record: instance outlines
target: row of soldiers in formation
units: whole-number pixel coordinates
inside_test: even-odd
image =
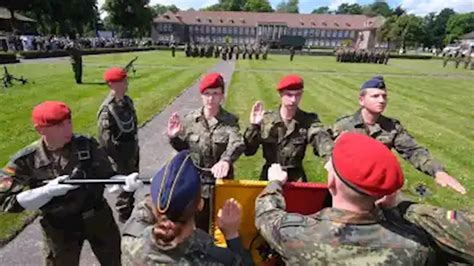
[[[454,61],[455,68],[457,69],[462,61],[463,64],[464,62],[464,69],[474,69],[474,64],[472,58],[473,55],[471,50],[468,50],[464,55],[461,51],[457,51],[453,54],[445,54],[443,57],[443,67],[446,67],[449,61]]]
[[[210,189],[208,184],[200,184],[203,179],[233,178],[233,165],[242,153],[252,157],[262,145],[264,161],[260,179],[276,181],[307,181],[303,163],[307,145],[311,145],[316,155],[328,160],[334,159],[334,140],[350,131],[366,135],[397,151],[419,170],[434,177],[438,184],[450,187],[461,193],[466,193],[464,187],[453,177],[447,174],[441,164],[432,158],[428,150],[418,145],[397,120],[383,116],[387,94],[383,78],[375,77],[362,85],[360,95],[361,108],[353,115],[342,117],[330,128],[324,127],[316,114],[300,110],[299,105],[304,92],[303,80],[297,75],[288,75],[281,80],[277,88],[281,103],[280,107],[272,111],[265,111],[261,102],[254,103],[250,115],[250,124],[241,136],[237,117],[221,107],[225,84],[221,75],[216,72],[205,76],[199,87],[203,107],[189,113],[182,119],[175,113],[168,120],[167,133],[171,146],[179,152],[177,162],[168,164],[153,177],[149,196],[137,205],[133,213],[134,191],[142,185],[138,177],[139,148],[137,130],[137,117],[132,100],[126,94],[128,88],[127,75],[123,69],[111,68],[103,75],[111,91],[98,111],[99,144],[94,138],[72,134],[71,110],[62,102],[45,102],[35,107],[32,116],[33,123],[41,139],[17,153],[1,171],[0,204],[3,211],[16,212],[40,209],[42,216],[41,224],[45,239],[45,259],[47,265],[78,265],[83,241],[88,240],[101,265],[138,265],[158,263],[185,263],[198,265],[209,262],[236,263],[227,252],[217,252],[212,243],[212,237],[194,228],[209,229]],[[257,227],[272,247],[291,263],[302,254],[281,237],[277,242],[272,233],[287,228],[288,232],[279,232],[291,237],[306,248],[314,262],[323,261],[335,262],[338,258],[320,250],[311,250],[313,238],[307,237],[330,231],[307,226],[317,222],[308,223],[309,217],[282,216],[280,188],[271,182],[261,197],[262,201],[256,208],[256,218],[266,223],[257,223]],[[400,175],[382,169],[379,173],[390,173],[390,177],[379,182],[369,178],[363,182],[346,173],[347,168],[333,161],[332,166],[346,179],[344,183],[365,200],[389,194],[401,188]],[[110,208],[102,195],[104,186],[79,186],[60,183],[68,178],[89,178],[106,179],[111,178],[125,180],[125,185],[115,188],[119,193],[116,207],[121,221],[127,221],[121,237]],[[238,204],[229,199],[218,216],[217,223],[225,235],[230,251],[236,251],[243,259],[245,264],[251,264],[238,236],[239,218]],[[378,243],[384,251],[376,254],[381,264],[418,258],[426,263],[425,256],[407,256],[408,250],[399,255],[390,245],[389,240]],[[366,239],[363,233],[368,217],[357,219],[361,226],[350,228],[351,238],[362,247],[353,251],[364,260],[376,256],[357,239]],[[321,218],[350,224],[351,211],[320,214]],[[380,239],[379,234],[388,234],[379,226],[371,227],[370,235]],[[343,234],[324,238],[334,243],[331,237],[345,243]],[[460,236],[472,248],[469,232]],[[451,249],[464,253],[471,251],[459,248],[457,241]],[[381,186],[387,179],[391,189]],[[389,159],[376,163],[384,167]],[[371,223],[378,224],[382,222],[372,217]],[[44,186],[43,180],[52,180]],[[366,169],[374,169],[369,163]],[[447,213],[431,213],[439,216]],[[358,157],[349,157],[346,162]],[[357,173],[357,178],[366,178]],[[343,245],[336,248],[344,251]],[[373,155],[367,161],[379,156]]]
[[[339,62],[345,62],[366,63],[383,64],[387,65],[389,60],[390,55],[388,51],[376,50],[358,50],[350,48],[339,48],[335,51],[336,61]]]
[[[257,45],[224,45],[224,46],[196,44],[190,44],[186,43],[184,50],[186,57],[203,57],[212,58],[210,57],[218,58],[220,57],[224,60],[232,60],[234,57],[237,61],[241,55],[241,59],[253,59],[260,60],[260,55],[263,60],[267,59],[269,50],[269,46],[267,44]]]

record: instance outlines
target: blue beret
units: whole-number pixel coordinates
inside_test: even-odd
[[[168,217],[172,220],[179,217],[188,205],[196,198],[198,193],[200,193],[200,175],[198,170],[194,165],[189,155],[189,151],[183,150],[174,157],[153,177],[151,185],[151,198],[159,213],[166,213]]]
[[[374,76],[373,78],[367,81],[362,85],[360,89],[362,90],[365,89],[375,88],[385,90],[386,88],[383,77],[381,76]]]

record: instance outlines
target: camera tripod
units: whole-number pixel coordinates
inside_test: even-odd
[[[25,78],[22,77],[24,76],[20,76],[20,78],[18,78],[9,73],[7,68],[8,67],[4,66],[4,74],[0,79],[2,83],[4,88],[6,88],[12,86],[13,86],[13,82],[19,82],[23,85],[27,83],[29,81]]]

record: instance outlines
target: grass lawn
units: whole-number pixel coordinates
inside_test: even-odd
[[[217,62],[216,59],[199,58],[193,59],[186,58],[183,53],[177,53],[177,58],[172,58],[169,51],[152,51],[144,52],[87,56],[83,57],[84,64],[83,85],[75,84],[70,64],[68,59],[51,59],[12,65],[8,65],[9,72],[18,76],[22,75],[28,78],[30,83],[24,86],[18,85],[5,89],[0,88],[0,123],[2,127],[0,131],[0,164],[5,165],[11,155],[38,138],[31,124],[31,111],[34,106],[45,100],[60,100],[65,102],[71,107],[73,114],[73,123],[75,132],[96,135],[96,118],[98,109],[108,92],[108,88],[102,83],[102,75],[106,68],[113,66],[125,66],[135,55],[140,57],[135,63],[137,73],[129,79],[129,94],[134,101],[140,123],[147,121],[170,102],[182,91],[192,84],[204,73]],[[24,221],[25,215],[8,214],[0,213],[0,240],[4,239],[14,231]]]
[[[429,149],[434,156],[444,164],[449,173],[458,178],[469,191],[467,195],[463,196],[448,189],[436,186],[432,178],[416,171],[410,164],[402,162],[406,177],[405,191],[413,196],[413,189],[417,184],[422,183],[429,187],[433,194],[426,199],[419,199],[433,204],[458,208],[474,206],[474,143],[474,70],[454,69],[453,65],[443,70],[440,60],[406,60],[394,59],[390,61],[388,66],[367,64],[336,63],[334,57],[295,57],[295,61],[290,62],[288,56],[278,56],[270,55],[268,61],[239,61],[226,102],[226,108],[240,116],[242,132],[248,124],[250,110],[255,100],[262,100],[266,109],[276,109],[279,104],[279,97],[275,90],[276,85],[282,76],[289,73],[297,73],[303,76],[305,83],[305,93],[301,104],[303,110],[317,112],[324,124],[329,125],[342,115],[352,114],[358,107],[357,99],[360,85],[373,75],[384,74],[389,93],[389,103],[386,115],[400,120],[417,141]],[[253,157],[242,157],[236,164],[237,177],[248,179],[258,179],[263,160],[261,150]],[[313,181],[325,182],[326,178],[322,162],[313,155],[312,149],[308,148],[305,165],[308,177]]]

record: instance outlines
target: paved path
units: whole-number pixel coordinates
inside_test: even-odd
[[[167,121],[171,114],[177,111],[181,116],[190,111],[199,108],[201,104],[198,91],[198,81],[192,86],[179,95],[173,103],[156,115],[139,130],[139,138],[141,150],[140,159],[140,172],[142,176],[150,177],[175,153],[169,144],[166,134],[166,127]],[[42,265],[42,237],[38,219],[31,224],[10,243],[0,249],[0,265]],[[217,65],[210,69],[209,72],[218,72],[223,75],[227,87],[230,83],[235,67],[235,62],[230,62],[220,61]],[[100,265],[95,258],[87,242],[86,241],[81,257],[81,265],[86,266]],[[137,191],[135,200],[140,201],[147,192],[148,187],[144,187],[141,191]],[[111,206],[114,205],[114,195],[105,194]]]

